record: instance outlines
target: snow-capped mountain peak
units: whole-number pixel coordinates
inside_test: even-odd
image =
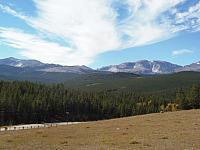
[[[120,72],[125,72],[139,74],[165,74],[175,72],[175,70],[182,67],[183,66],[181,66],[167,62],[163,61],[156,61],[140,60],[141,61],[125,63],[117,65],[103,67],[98,70],[103,71]]]
[[[81,73],[90,72],[94,71],[94,70],[88,67],[83,65],[84,66],[65,66],[53,64],[46,64],[36,60],[24,60],[18,59],[11,57],[10,58],[0,59],[0,65],[5,65],[14,67],[19,68],[25,68],[31,71],[35,71],[50,72],[60,72],[77,73]]]
[[[11,57],[9,58],[1,59],[0,61],[0,65],[7,65],[15,67],[34,67],[43,65],[44,64],[36,60],[22,60]]]
[[[155,60],[154,61],[142,60],[134,62],[126,62],[118,65],[114,65],[106,66],[96,70],[94,70],[88,67],[83,65],[81,66],[64,66],[56,64],[46,64],[36,60],[23,60],[10,57],[11,58],[0,59],[0,65],[12,66],[13,67],[23,69],[30,71],[52,72],[75,73],[79,74],[97,72],[101,71],[114,72],[124,72],[138,74],[144,74],[148,75],[159,74],[167,74],[176,72],[187,71],[200,71],[200,61],[190,64],[191,65],[182,66],[170,63],[165,61]]]

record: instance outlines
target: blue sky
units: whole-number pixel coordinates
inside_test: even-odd
[[[107,65],[142,60],[146,59],[151,60],[163,60],[182,65],[189,64],[200,60],[200,0],[122,0],[58,0],[47,0],[43,1],[39,0],[0,0],[0,58],[10,57],[14,57],[26,59],[36,59],[48,63],[53,63],[67,65],[86,65],[95,68]]]

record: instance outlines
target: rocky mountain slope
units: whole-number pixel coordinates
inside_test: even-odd
[[[135,62],[128,62],[117,65],[112,65],[103,67],[99,69],[95,70],[86,66],[64,66],[57,64],[48,64],[35,60],[23,60],[10,57],[11,58],[0,59],[0,69],[2,72],[0,75],[5,74],[6,71],[9,72],[13,70],[17,72],[34,72],[55,73],[62,73],[83,74],[93,73],[108,72],[115,72],[113,73],[120,72],[131,73],[141,75],[146,75],[165,74],[169,74],[179,72],[187,71],[191,71],[200,72],[200,61],[189,65],[183,66],[164,61],[154,61],[142,60]]]
[[[164,61],[154,61],[143,60],[135,62],[130,62],[124,63],[117,65],[112,65],[103,67],[97,70],[101,71],[118,72],[125,72],[139,74],[168,74],[177,72],[188,71],[200,71],[200,62],[194,63],[190,65],[184,66],[182,66],[174,64]]]
[[[23,69],[27,71],[34,71],[51,72],[55,72],[72,73],[77,73],[81,74],[84,73],[93,72],[94,70],[86,66],[65,66],[54,64],[46,64],[36,60],[24,60],[18,59],[11,57],[10,58],[2,59],[0,59],[0,65],[9,66]]]

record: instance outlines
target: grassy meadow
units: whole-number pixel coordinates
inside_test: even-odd
[[[162,113],[157,113],[117,119],[106,120],[102,121],[90,122],[82,124],[62,126],[46,128],[26,130],[14,131],[0,132],[0,149],[17,150],[25,149],[28,150],[36,149],[59,150],[65,149],[70,150],[102,150],[108,149],[113,150],[131,150],[135,149],[142,150],[198,150],[200,149],[200,110],[185,110],[183,111],[172,112]]]

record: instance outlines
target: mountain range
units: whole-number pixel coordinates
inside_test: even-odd
[[[10,58],[0,59],[0,66],[4,65],[23,69],[27,71],[33,71],[50,72],[55,72],[72,73],[76,73],[80,74],[89,72],[93,72],[94,70],[88,67],[83,65],[84,66],[64,66],[56,64],[49,64],[43,63],[39,61],[35,60],[24,60],[18,59],[11,57]]]
[[[96,70],[83,65],[84,66],[64,66],[57,64],[48,64],[35,60],[23,60],[10,57],[11,58],[0,59],[0,68],[3,72],[2,68],[7,69],[5,68],[13,69],[25,72],[36,72],[57,73],[63,73],[84,74],[90,73],[107,72],[115,72],[113,73],[120,72],[131,73],[135,74],[144,75],[165,74],[169,74],[179,72],[187,71],[191,71],[200,72],[200,61],[195,63],[189,64],[191,65],[182,66],[168,62],[164,61],[154,61],[142,60],[135,62],[128,62],[117,65],[112,65],[103,67]]]
[[[108,90],[133,90],[139,92],[144,91],[148,93],[151,92],[157,92],[162,94],[163,90],[167,90],[169,93],[176,90],[176,88],[183,87],[188,87],[195,83],[200,83],[200,62],[193,63],[189,65],[183,66],[178,65],[163,61],[151,61],[143,60],[136,62],[131,62],[125,63],[118,65],[114,65],[100,68],[96,70],[85,66],[64,66],[56,64],[48,64],[35,60],[23,60],[14,58],[10,57],[12,58],[0,59],[0,80],[13,81],[26,81],[44,83],[50,84],[53,83],[63,83],[66,87],[74,89],[91,90],[97,91]]]
[[[117,65],[112,65],[103,67],[97,70],[101,71],[116,72],[125,72],[130,73],[147,75],[158,74],[169,74],[179,72],[188,71],[192,71],[199,72],[200,70],[200,61],[195,63],[189,64],[191,65],[182,66],[175,64],[170,63],[165,61],[157,61],[139,60],[141,61],[133,62],[128,62]]]

